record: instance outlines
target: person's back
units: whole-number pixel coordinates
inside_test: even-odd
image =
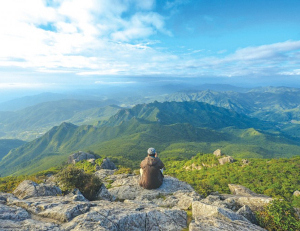
[[[142,187],[146,189],[154,189],[158,188],[162,185],[164,176],[163,175],[161,171],[161,170],[164,166],[164,165],[161,160],[157,157],[155,157],[156,151],[155,153],[155,149],[149,151],[151,149],[148,149],[148,155],[141,163],[140,168],[141,166],[141,178],[139,184]],[[154,150],[154,154],[152,153],[151,152],[149,156],[149,152],[150,152]]]

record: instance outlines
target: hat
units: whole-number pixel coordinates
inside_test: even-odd
[[[153,148],[149,148],[147,152],[149,154],[147,155],[152,155],[156,153],[156,150]]]

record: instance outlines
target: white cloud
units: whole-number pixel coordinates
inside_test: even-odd
[[[162,55],[164,58],[166,55],[149,48],[146,43],[137,43],[134,45],[123,43],[138,39],[146,39],[151,35],[158,33],[171,34],[164,26],[164,18],[151,10],[155,4],[155,0],[147,0],[143,1],[135,0],[119,0],[115,1],[97,0],[61,0],[57,1],[51,6],[47,6],[43,0],[30,0],[26,1],[18,0],[0,1],[0,66],[13,66],[25,68],[35,68],[43,71],[57,69],[63,72],[62,68],[85,69],[99,69],[99,73],[114,72],[114,66],[123,66],[128,63],[133,59],[140,58],[149,51],[147,58]],[[126,18],[122,18],[122,14],[133,7],[142,10]]]

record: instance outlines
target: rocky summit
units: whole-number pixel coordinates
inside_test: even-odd
[[[115,174],[116,170],[102,169],[94,174],[102,180],[103,184],[97,195],[98,201],[89,201],[76,189],[67,195],[62,195],[58,186],[48,182],[40,185],[28,180],[21,183],[12,194],[6,193],[0,193],[0,230],[71,230],[111,230],[115,231],[134,230],[140,231],[145,230],[189,230],[249,230],[265,230],[258,226],[253,212],[271,201],[271,198],[256,194],[239,185],[230,185],[230,189],[236,194],[225,195],[216,193],[205,198],[194,191],[190,185],[173,177],[165,176],[163,185],[159,188],[154,190],[148,190],[141,188],[138,184],[139,176],[132,174]],[[192,217],[187,216],[192,213]],[[187,223],[192,218],[192,222]],[[246,189],[247,194],[243,193]]]

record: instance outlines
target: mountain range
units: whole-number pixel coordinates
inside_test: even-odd
[[[112,157],[119,164],[136,168],[141,160],[145,157],[147,148],[155,146],[162,158],[172,158],[187,159],[198,153],[208,153],[220,147],[227,154],[236,157],[263,157],[268,158],[286,156],[292,156],[300,152],[300,143],[297,139],[285,135],[272,123],[249,117],[231,110],[196,101],[187,102],[172,102],[141,104],[129,109],[121,109],[106,121],[94,125],[85,125],[79,126],[66,122],[54,127],[42,136],[17,148],[10,151],[0,162],[0,175],[16,175],[33,173],[59,164],[66,160],[68,155],[79,150],[92,151],[102,156]]]

